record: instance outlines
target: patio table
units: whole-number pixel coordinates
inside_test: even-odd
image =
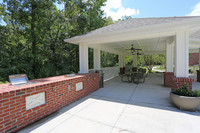
[[[142,72],[132,72],[131,75],[131,80],[132,82],[137,84],[140,83],[140,80],[143,79],[142,83],[146,82],[145,81],[144,73]],[[136,82],[135,80],[136,78]]]

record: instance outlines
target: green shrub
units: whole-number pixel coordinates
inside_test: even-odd
[[[176,88],[174,92],[173,93],[177,95],[183,96],[196,97],[200,97],[200,90],[195,90],[193,91],[189,89],[188,84],[184,83],[186,84],[183,84],[183,86],[179,88]]]

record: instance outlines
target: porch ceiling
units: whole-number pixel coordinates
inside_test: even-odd
[[[141,53],[147,54],[158,53],[163,53],[165,50],[165,46],[166,40],[168,40],[174,37],[161,37],[157,38],[154,38],[138,40],[125,41],[121,42],[117,42],[102,44],[102,47],[108,47],[118,50],[116,51],[120,51],[127,55],[131,54],[130,50],[129,49],[131,48],[131,44],[134,44],[134,48],[142,49]]]
[[[108,52],[110,48],[116,51],[119,51],[125,55],[131,55],[131,53],[129,49],[131,48],[131,44],[134,44],[134,48],[141,49],[142,49],[141,53],[148,54],[165,54],[166,46],[165,47],[166,41],[172,42],[173,40],[174,42],[174,36],[170,36],[166,37],[161,37],[146,39],[137,40],[133,40],[118,42],[104,43],[99,46],[97,45],[90,45],[88,46],[93,48],[97,47],[102,48],[107,48]],[[199,52],[200,44],[200,40],[196,40],[190,39],[189,44],[190,53],[192,53]],[[106,49],[104,49],[105,50],[106,52]]]

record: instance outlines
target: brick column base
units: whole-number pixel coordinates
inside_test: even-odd
[[[164,72],[164,86],[167,87],[171,87],[172,85],[172,80],[174,76],[174,73],[172,72]]]
[[[189,89],[192,90],[192,82],[194,82],[194,79],[190,78],[184,78],[180,77],[182,78],[174,77],[172,81],[172,85],[171,90],[172,91],[176,88],[178,88],[182,87],[183,84],[187,83],[189,85]]]

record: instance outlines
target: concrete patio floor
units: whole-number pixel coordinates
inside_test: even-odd
[[[200,121],[200,112],[195,112],[181,111],[179,110],[171,104],[169,97],[170,88],[163,87],[163,74],[150,74],[146,79],[145,83],[141,83],[137,85],[133,83],[129,83],[123,82],[118,78],[113,79],[105,83],[105,87],[81,99],[70,105],[65,107],[49,116],[19,131],[19,133],[25,133],[29,132],[34,133],[200,133],[200,127],[199,125]],[[194,86],[200,86],[200,83],[195,83]]]

